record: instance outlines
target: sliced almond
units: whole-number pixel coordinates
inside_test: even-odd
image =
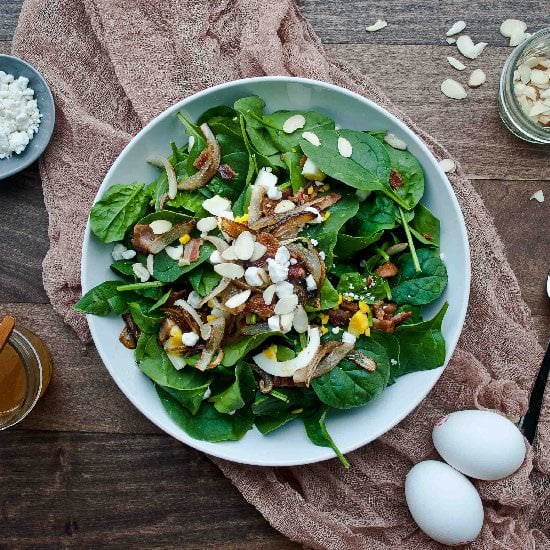
[[[535,200],[539,202],[540,203],[544,202],[544,195],[542,190],[539,190],[533,194],[530,198],[530,200]]]
[[[262,295],[262,297],[266,305],[271,305],[272,302],[277,288],[275,284],[272,284],[265,289]]]
[[[510,38],[514,32],[518,32],[519,31],[523,33],[527,28],[527,24],[521,20],[515,19],[507,19],[500,25],[500,33],[505,37]]]
[[[225,306],[231,309],[236,308],[242,305],[247,301],[251,294],[251,290],[246,290],[234,295],[225,302]]]
[[[229,261],[234,261],[238,259],[234,246],[229,246],[228,248],[224,250],[221,254],[221,258],[224,260]]]
[[[451,159],[446,158],[439,161],[439,165],[442,170],[446,173],[450,173],[455,172],[456,168],[456,166],[455,162]]]
[[[254,245],[253,253],[250,259],[252,261],[256,261],[259,259],[263,256],[264,256],[267,251],[267,247],[261,243],[255,242]]]
[[[152,221],[149,225],[154,234],[157,235],[163,234],[167,232],[171,229],[173,224],[170,221],[162,219]]]
[[[462,85],[456,81],[452,79],[445,79],[441,85],[441,92],[446,96],[453,99],[463,99],[467,97],[467,93]]]
[[[234,251],[237,258],[238,259],[243,261],[248,260],[252,257],[254,250],[254,238],[252,234],[248,231],[243,231],[235,240],[233,244]]]
[[[449,37],[456,34],[461,33],[466,27],[466,22],[462,20],[459,20],[452,25],[446,33],[446,36]]]
[[[384,20],[378,19],[375,23],[371,25],[366,27],[366,31],[370,32],[374,32],[382,29],[386,27],[388,23]]]
[[[299,334],[307,332],[308,326],[308,317],[306,312],[302,306],[298,305],[294,312],[293,323],[293,327]]]
[[[289,117],[284,123],[282,128],[285,133],[291,134],[297,130],[302,128],[306,125],[306,120],[304,116],[300,114],[296,114]]]
[[[347,158],[351,157],[353,150],[351,143],[345,138],[344,137],[340,137],[338,138],[338,142],[337,144],[338,150],[341,156]]]
[[[471,74],[468,81],[468,86],[474,88],[481,86],[482,84],[486,82],[486,75],[483,70],[479,69],[475,69]]]
[[[457,38],[456,43],[457,47],[461,54],[470,59],[476,59],[483,51],[487,45],[485,42],[481,42],[474,44],[471,38],[467,35],[462,35]]]
[[[214,265],[214,271],[223,277],[230,279],[238,279],[243,277],[244,273],[243,267],[237,264],[233,263],[222,263]]]
[[[294,209],[296,205],[295,204],[295,203],[289,200],[281,200],[276,206],[274,210],[275,213],[282,213],[290,211]]]
[[[395,149],[401,150],[405,150],[407,149],[407,145],[404,141],[399,138],[394,134],[389,132],[385,135],[384,140],[385,142]]]
[[[274,313],[278,315],[282,315],[291,313],[295,310],[298,304],[298,296],[294,294],[285,296],[279,300],[275,306]]]
[[[451,56],[447,56],[447,60],[452,67],[460,71],[464,70],[466,67],[464,64],[455,58]]]
[[[319,137],[314,133],[312,132],[307,131],[302,133],[302,138],[304,139],[313,145],[318,146],[321,144]]]

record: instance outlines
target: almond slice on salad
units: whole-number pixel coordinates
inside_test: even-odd
[[[244,277],[244,271],[243,267],[237,264],[227,262],[214,265],[214,271],[223,277],[230,279],[238,279]]]
[[[347,158],[351,157],[353,150],[351,143],[345,138],[343,137],[339,137],[338,140],[337,145],[339,153],[342,157]]]
[[[462,85],[456,81],[452,79],[445,79],[441,85],[441,92],[446,96],[453,99],[463,99],[467,97],[467,93]]]
[[[388,132],[385,136],[383,140],[395,149],[402,150],[406,150],[407,148],[407,144],[402,140],[392,133]]]
[[[315,146],[320,146],[321,142],[319,138],[315,133],[308,131],[302,133],[302,138],[309,142],[310,143]]]
[[[306,125],[306,120],[304,116],[300,114],[296,114],[289,117],[284,123],[282,128],[285,133],[291,134],[297,130],[302,128]]]
[[[446,36],[449,37],[453,36],[453,35],[461,33],[466,27],[466,22],[462,20],[458,20],[460,21],[457,21],[450,27],[446,33]]]
[[[232,309],[236,308],[242,305],[247,301],[251,294],[251,290],[246,290],[234,295],[225,302],[225,307]]]

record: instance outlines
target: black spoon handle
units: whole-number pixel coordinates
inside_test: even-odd
[[[532,444],[535,437],[537,427],[543,402],[544,393],[550,370],[550,343],[547,349],[531,394],[528,410],[522,421],[521,430],[528,441]]]

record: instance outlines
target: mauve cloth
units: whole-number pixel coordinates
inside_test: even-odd
[[[264,75],[295,75],[335,83],[372,99],[396,115],[423,138],[438,159],[450,155],[390,102],[366,76],[328,58],[312,30],[291,0],[219,0],[214,2],[127,0],[25,0],[12,50],[36,66],[50,83],[57,105],[57,124],[53,139],[40,164],[46,206],[50,217],[49,235],[52,244],[44,263],[44,284],[54,307],[80,335],[87,331],[85,319],[70,309],[80,294],[80,257],[83,231],[93,198],[110,165],[134,134],[169,105],[209,86],[244,77]],[[248,467],[212,458],[249,501],[256,506],[271,524],[290,538],[312,548],[357,549],[392,548],[440,548],[417,528],[407,510],[403,491],[404,477],[413,463],[436,456],[431,440],[431,427],[442,414],[462,408],[496,409],[515,421],[526,411],[529,393],[543,353],[531,326],[530,317],[488,212],[460,168],[450,179],[464,214],[470,238],[473,274],[469,311],[460,342],[442,377],[425,401],[393,430],[348,457],[352,467],[346,471],[336,460],[293,468]],[[520,549],[549,546],[550,458],[550,405],[547,398],[537,445],[530,450],[520,471],[502,481],[475,483],[483,497],[486,516],[482,534],[470,547]]]

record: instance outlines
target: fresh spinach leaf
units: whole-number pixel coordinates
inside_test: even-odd
[[[170,283],[176,281],[183,275],[191,271],[195,268],[199,266],[207,260],[215,249],[213,244],[206,242],[201,245],[198,259],[186,266],[179,266],[178,262],[169,257],[165,250],[154,256],[153,269],[153,275],[157,280],[166,283]]]
[[[220,393],[211,397],[209,401],[213,402],[216,410],[221,413],[231,413],[243,407],[254,399],[255,385],[255,380],[250,365],[240,360],[235,367],[235,380],[230,386]]]
[[[306,112],[300,111],[290,111],[282,110],[263,116],[263,121],[268,127],[268,131],[274,144],[278,147],[281,152],[289,151],[298,146],[303,132],[309,131],[315,133],[321,130],[334,130],[334,121],[322,113],[310,111]],[[288,118],[299,114],[305,117],[305,126],[290,134],[285,133],[282,128]]]
[[[432,214],[423,204],[419,203],[415,209],[415,214],[414,218],[410,224],[411,231],[418,240],[425,245],[438,247],[440,242],[440,224],[439,219]]]
[[[117,314],[123,313],[127,308],[127,303],[125,298],[121,295],[117,289],[121,283],[119,279],[118,281],[106,281],[89,290],[74,306],[74,310],[83,313],[104,316],[108,315],[113,312]]]
[[[343,195],[341,199],[329,208],[330,215],[327,220],[319,224],[309,225],[301,234],[317,241],[316,249],[325,253],[325,263],[327,270],[332,266],[334,254],[334,250],[340,230],[347,221],[355,216],[358,211],[359,205],[356,197],[349,195]]]
[[[195,439],[212,442],[240,440],[253,425],[254,416],[249,405],[238,410],[232,415],[219,413],[212,404],[203,400],[194,416],[161,387],[157,385],[156,389],[163,406],[174,422],[184,430],[187,434]]]
[[[395,149],[388,144],[383,143],[390,158],[391,168],[397,171],[401,177],[402,181],[401,186],[395,189],[395,193],[401,200],[400,205],[405,209],[409,210],[415,207],[423,196],[425,184],[424,179],[424,174],[421,166],[416,157],[406,150],[401,150]]]
[[[445,265],[441,260],[437,251],[427,248],[422,248],[416,251],[421,268],[420,272],[416,272],[411,254],[407,253],[399,257],[397,264],[399,272],[392,282],[392,292],[393,300],[399,304],[406,303],[416,305],[427,304],[435,300],[441,295],[447,284],[447,273]]]
[[[398,339],[400,348],[400,361],[399,376],[412,372],[434,369],[443,365],[445,361],[446,351],[444,338],[441,331],[441,327],[443,319],[448,307],[446,302],[437,314],[430,320],[416,324],[407,324],[401,325],[396,328],[395,337]]]
[[[279,336],[282,334],[277,331],[268,331],[261,333],[255,334],[251,336],[245,336],[240,340],[224,347],[224,355],[222,363],[224,367],[230,367],[234,365],[242,358],[251,351],[262,344],[267,339],[272,336]]]
[[[90,227],[93,233],[104,242],[108,243],[123,240],[126,233],[137,221],[143,214],[149,200],[149,195],[144,192],[144,184],[116,184],[110,187],[98,202],[93,205],[90,215]]]
[[[349,359],[344,359],[334,368],[326,374],[313,380],[311,384],[320,400],[328,406],[339,409],[346,409],[363,405],[378,395],[386,386],[389,379],[390,371],[389,357],[386,350],[382,345],[367,337],[361,337],[356,340],[355,349],[362,352],[376,362],[376,369],[371,372],[364,369]]]
[[[328,411],[328,407],[321,407],[315,414],[303,418],[303,419],[307,434],[311,442],[318,446],[331,448],[345,468],[349,468],[349,463],[345,457],[338,448],[328,432],[326,425],[326,416]]]

